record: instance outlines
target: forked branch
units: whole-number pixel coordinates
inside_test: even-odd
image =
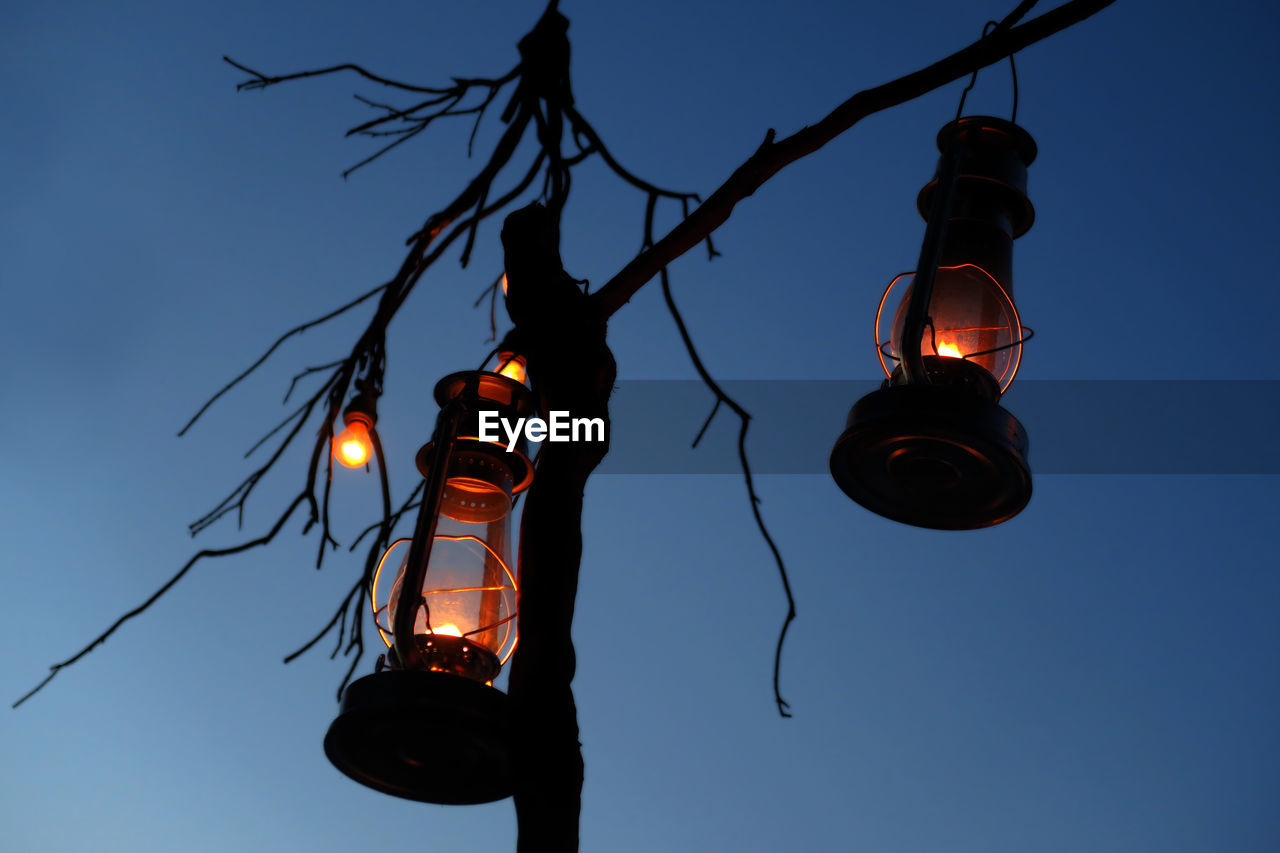
[[[311,511],[303,532],[321,525],[319,564],[328,545],[337,545],[330,533],[327,500],[316,494],[322,459],[327,461],[332,429],[355,381],[382,383],[388,327],[422,276],[460,236],[467,235],[460,261],[467,263],[480,224],[518,203],[542,174],[541,196],[557,222],[569,196],[571,170],[597,154],[618,178],[645,195],[645,229],[641,252],[589,298],[591,309],[602,321],[613,314],[645,284],[677,258],[704,240],[712,256],[711,234],[728,219],[735,206],[785,166],[817,150],[867,116],[911,100],[991,64],[1091,16],[1114,0],[1072,0],[1026,23],[1018,23],[1036,3],[1024,0],[987,36],[928,67],[854,95],[814,125],[777,141],[771,129],[760,147],[703,204],[695,194],[667,190],[634,175],[615,158],[601,137],[575,105],[569,79],[567,21],[551,0],[536,26],[519,42],[521,61],[515,68],[495,77],[456,78],[447,86],[425,87],[388,79],[351,63],[272,77],[228,59],[228,63],[250,75],[239,89],[263,89],[279,83],[349,71],[379,85],[420,96],[415,102],[401,107],[360,99],[382,114],[352,127],[348,134],[392,138],[391,142],[356,165],[365,165],[445,117],[474,116],[468,150],[481,120],[504,87],[514,84],[514,90],[500,118],[508,126],[475,178],[453,200],[426,218],[424,225],[406,240],[410,248],[395,276],[332,312],[287,331],[255,362],[213,395],[179,433],[183,435],[208,408],[264,363],[287,340],[379,296],[374,314],[348,355],[325,366],[301,370],[290,385],[311,374],[330,371],[322,387],[262,440],[292,424],[268,461],[249,475],[225,500],[191,526],[195,533],[233,512],[242,517],[246,500],[313,416],[321,417],[302,490],[266,535],[228,548],[201,550],[147,600],[125,614],[74,656],[52,666],[48,676],[14,705],[21,704],[63,670],[101,644],[123,624],[146,610],[203,558],[232,555],[270,542],[299,505],[306,503]],[[413,503],[413,495],[393,515],[383,472],[383,511],[361,577],[321,632],[297,653],[307,650],[336,628],[347,653],[356,652],[349,678],[362,647],[358,606],[381,548],[388,542],[395,523]],[[740,416],[739,450],[754,515],[782,573],[789,606],[783,634],[795,612],[781,559],[762,522],[745,455],[745,433],[749,415],[719,388],[702,365],[672,299],[664,274],[664,292],[697,369],[717,399]],[[510,189],[500,193],[494,189],[531,126],[537,138],[536,153]],[[654,209],[660,199],[680,202],[683,218],[662,240],[653,240]],[[780,713],[787,707],[778,695]]]

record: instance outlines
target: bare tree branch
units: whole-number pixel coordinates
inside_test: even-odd
[[[280,336],[261,357],[207,400],[190,420],[177,433],[179,437],[183,436],[206,411],[220,398],[260,366],[289,338],[333,319],[367,300],[387,288],[390,284],[383,284],[372,289],[342,306],[316,319],[297,326]]]
[[[297,496],[264,536],[231,547],[220,549],[206,549],[197,553],[174,575],[141,604],[123,614],[105,631],[71,657],[50,667],[50,673],[35,687],[12,704],[12,708],[17,708],[47,685],[61,670],[75,663],[104,642],[124,624],[148,609],[186,575],[193,566],[203,558],[226,556],[243,552],[270,543],[296,509],[307,498],[305,493]]]
[[[280,76],[270,76],[264,75],[223,55],[223,60],[234,67],[251,75],[253,79],[237,84],[237,91],[263,89],[271,85],[294,80],[326,75],[348,70],[379,84],[402,90],[428,94],[449,95],[461,88],[476,86],[495,86],[514,79],[517,69],[513,69],[502,77],[493,79],[477,78],[454,78],[455,86],[449,88],[423,87],[388,79],[372,73],[358,65],[346,63],[321,69],[306,71]]]
[[[695,369],[705,384],[715,395],[716,403],[694,442],[698,443],[722,403],[730,408],[740,419],[737,446],[740,464],[755,522],[776,563],[788,605],[786,617],[780,630],[775,652],[773,683],[776,704],[781,717],[790,717],[789,706],[780,693],[780,673],[782,649],[789,626],[796,616],[795,603],[783,558],[767,528],[760,510],[760,499],[756,493],[746,448],[746,441],[751,415],[722,389],[706,369],[694,345],[692,338],[672,296],[667,268],[663,267],[659,272],[664,299]]]
[[[817,150],[866,117],[914,99],[998,61],[1019,50],[1082,21],[1111,4],[1115,0],[1073,0],[1014,29],[1003,22],[992,34],[933,64],[885,84],[855,94],[814,125],[775,143],[773,130],[769,130],[762,145],[705,202],[649,250],[633,259],[594,295],[598,309],[606,318],[618,310],[664,267],[703,240],[728,219],[737,203],[750,195],[783,167]],[[1033,5],[1024,1],[1004,21],[1017,20]]]
[[[230,495],[191,526],[194,535],[234,510],[242,522],[245,501],[319,408],[323,414],[306,470],[304,487],[267,535],[229,548],[200,550],[174,577],[75,656],[52,666],[48,677],[16,703],[15,707],[157,600],[201,558],[232,555],[269,542],[302,502],[310,508],[303,534],[318,523],[321,527],[318,566],[328,545],[337,546],[330,532],[328,506],[329,477],[322,498],[316,494],[322,456],[327,474],[332,465],[328,450],[334,426],[354,382],[373,382],[380,391],[388,327],[421,277],[461,235],[467,236],[460,260],[468,262],[479,224],[513,204],[543,175],[542,193],[557,224],[570,190],[572,169],[596,154],[618,178],[645,195],[644,233],[641,252],[589,299],[590,312],[602,320],[613,314],[655,275],[662,274],[664,294],[691,356],[718,404],[726,405],[740,417],[739,452],[755,519],[780,568],[789,606],[775,657],[775,695],[783,637],[795,611],[782,560],[763,523],[746,456],[745,438],[750,415],[723,392],[702,366],[671,296],[665,269],[670,262],[705,239],[710,257],[716,254],[710,238],[737,204],[785,166],[818,149],[867,116],[923,95],[1089,17],[1113,0],[1072,0],[1026,23],[1018,23],[1036,3],[1024,0],[985,38],[928,67],[853,96],[816,124],[777,142],[770,130],[761,146],[703,203],[691,212],[698,195],[660,188],[624,169],[574,103],[568,73],[567,20],[557,13],[558,0],[550,0],[536,26],[520,41],[521,63],[500,77],[455,79],[445,87],[421,87],[385,78],[350,63],[273,78],[224,57],[228,63],[252,76],[237,89],[260,89],[283,82],[348,71],[386,87],[427,96],[404,108],[359,99],[385,114],[354,126],[347,134],[396,137],[357,168],[419,133],[438,118],[475,114],[467,151],[486,111],[504,85],[517,84],[500,118],[508,126],[479,172],[454,200],[426,218],[424,225],[406,241],[410,248],[394,278],[330,313],[285,332],[254,363],[215,393],[178,433],[183,436],[208,408],[265,362],[289,338],[326,322],[380,294],[375,313],[346,357],[296,374],[285,396],[286,402],[300,378],[332,370],[322,387],[263,438],[255,448],[294,422],[268,461],[248,476]],[[392,514],[379,445],[379,465],[383,481],[383,520],[361,534],[352,547],[377,528],[361,577],[319,635],[288,659],[293,659],[336,628],[339,646],[355,654],[347,678],[353,673],[363,647],[358,604],[394,525],[413,504],[413,493],[397,513]],[[539,146],[532,162],[512,189],[490,204],[494,186],[532,125]],[[661,240],[652,239],[658,199],[679,201],[684,219]],[[572,154],[561,151],[567,121]],[[480,100],[467,105],[467,95],[484,91]],[[780,713],[786,714],[786,703],[776,694]]]

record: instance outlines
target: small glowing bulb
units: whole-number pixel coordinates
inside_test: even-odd
[[[944,357],[955,358],[963,358],[962,354],[956,345],[947,341],[939,341],[936,346],[937,355]]]
[[[372,444],[367,425],[361,420],[352,420],[347,426],[333,441],[333,455],[338,462],[347,467],[358,468],[365,465],[372,454]]]

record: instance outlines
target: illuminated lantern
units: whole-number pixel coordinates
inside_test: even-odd
[[[838,485],[853,499],[871,511],[904,523],[936,529],[973,529],[998,524],[1021,512],[1031,497],[1026,430],[998,401],[1017,373],[1026,334],[1013,299],[1012,244],[1033,225],[1034,210],[1026,194],[1026,170],[1037,154],[1031,135],[1008,120],[972,115],[949,123],[938,133],[939,161],[936,177],[920,191],[916,204],[928,224],[916,273],[899,275],[886,290],[876,315],[876,344],[887,377],[882,388],[855,403],[830,457],[831,470]]]
[[[380,791],[415,800],[446,804],[491,802],[511,795],[506,696],[491,684],[515,649],[517,596],[512,519],[513,499],[532,482],[533,472],[522,430],[513,445],[501,428],[498,441],[481,441],[480,414],[512,423],[535,414],[534,394],[523,382],[523,359],[505,353],[494,371],[457,372],[440,381],[434,393],[441,408],[433,439],[418,452],[418,466],[426,481],[414,537],[393,543],[378,564],[370,596],[375,623],[387,650],[376,673],[350,684],[324,743],[327,756],[346,775]]]

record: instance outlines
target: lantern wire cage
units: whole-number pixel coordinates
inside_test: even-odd
[[[507,561],[482,540],[473,536],[454,536],[436,535],[436,539],[473,542],[483,547],[502,568],[505,574],[506,584],[443,588],[424,591],[420,606],[424,612],[426,633],[434,634],[428,597],[434,594],[446,594],[453,595],[473,593],[496,592],[507,593],[513,601],[518,592],[516,580]],[[401,571],[408,553],[407,546],[411,545],[412,539],[402,538],[392,544],[379,562],[373,578],[373,594],[369,597],[375,625],[384,644],[389,648],[393,648],[393,639],[390,614],[394,591],[386,602],[378,602],[377,593],[380,588],[379,579],[393,552],[398,550],[403,554],[396,572]],[[462,632],[458,635],[464,639],[497,629],[512,622],[518,613],[513,609],[505,617]],[[503,666],[510,659],[518,642],[518,637],[500,656],[499,661]],[[497,644],[497,650],[503,650],[507,643],[506,637]]]
[[[1010,368],[1006,368],[998,379],[1002,395],[1011,384],[1020,366],[1022,351],[1022,345],[1034,337],[1034,329],[1022,324],[1016,306],[998,281],[979,266],[967,264],[939,267],[940,270],[953,270],[968,267],[980,271],[997,289],[1012,316],[1009,328],[1018,328],[1018,338],[1002,345],[953,356],[965,360],[988,355],[1015,348]],[[892,349],[892,323],[888,335],[882,333],[881,324],[885,306],[889,301],[891,294],[902,280],[914,278],[915,271],[906,271],[895,276],[886,288],[877,307],[873,331],[878,357],[885,375],[891,378],[901,359]],[[929,343],[934,353],[940,352],[936,329],[932,316],[926,318],[926,326],[929,336]],[[951,331],[999,331],[993,327],[984,329],[959,329]]]

